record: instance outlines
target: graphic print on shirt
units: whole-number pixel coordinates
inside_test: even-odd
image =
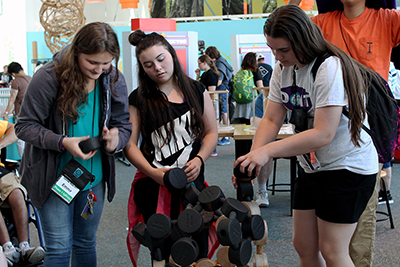
[[[376,59],[377,55],[377,51],[381,49],[379,44],[380,44],[379,40],[376,40],[376,38],[368,37],[364,37],[359,39],[359,57],[362,59],[366,61],[372,61]]]
[[[260,71],[262,76],[263,79],[269,72],[265,67],[261,66],[259,66]]]
[[[157,167],[182,167],[188,162],[192,148],[193,141],[192,138],[192,133],[190,128],[191,120],[190,111],[187,112],[174,120],[174,129],[175,137],[172,135],[170,143],[166,144],[160,149],[155,149],[153,164]],[[152,141],[154,144],[161,143],[155,131],[151,135]],[[162,132],[166,137],[165,129],[164,127],[160,127]],[[166,128],[170,128],[171,122],[169,122]]]
[[[304,88],[296,86],[294,89],[293,86],[288,86],[290,87],[281,88],[281,93],[282,97],[281,97],[284,105],[287,109],[292,110],[296,107],[302,109],[303,109],[308,112],[312,109],[312,103],[310,97],[310,95]]]

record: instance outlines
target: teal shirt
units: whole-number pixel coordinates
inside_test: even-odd
[[[69,130],[68,137],[77,137],[88,136],[92,137],[100,135],[100,116],[101,112],[100,91],[99,83],[98,82],[94,90],[88,94],[88,98],[87,103],[83,104],[79,108],[80,115],[78,119],[77,124],[73,124],[71,120],[69,123]],[[74,157],[74,159],[82,165],[91,173],[95,176],[95,180],[92,184],[92,188],[96,185],[101,181],[103,177],[101,155],[101,150],[98,150],[94,156],[88,160],[83,160],[83,159]],[[58,168],[58,175],[60,174],[63,167],[73,158],[71,153],[66,150],[61,154],[60,160],[60,164]],[[90,183],[83,189],[87,191],[90,187]]]

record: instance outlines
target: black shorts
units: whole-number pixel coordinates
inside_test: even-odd
[[[369,200],[373,193],[377,178],[376,174],[370,175],[360,175],[347,170],[324,171],[313,173],[307,173],[299,166],[298,176],[295,181],[294,187],[293,204],[293,209],[300,210],[310,210],[315,209],[316,216],[323,220],[334,223],[356,223],[365,209]]]

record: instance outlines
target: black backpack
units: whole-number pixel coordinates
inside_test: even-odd
[[[390,161],[394,155],[394,153],[399,144],[400,138],[400,110],[388,85],[385,79],[384,79],[377,73],[376,73],[380,78],[385,86],[383,87],[373,76],[369,88],[369,94],[367,106],[368,120],[370,126],[369,130],[364,124],[362,128],[370,135],[377,150],[380,163],[386,163]],[[325,59],[329,57],[329,53],[317,58],[311,71],[314,81],[319,67]],[[348,110],[343,107],[343,114],[348,117]]]

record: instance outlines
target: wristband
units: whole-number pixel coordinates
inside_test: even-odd
[[[62,143],[64,139],[66,136],[62,136],[59,142],[59,147],[60,151],[64,151],[65,149],[65,148]]]
[[[204,165],[204,161],[202,157],[199,155],[194,156],[198,158],[201,160],[202,165]]]

